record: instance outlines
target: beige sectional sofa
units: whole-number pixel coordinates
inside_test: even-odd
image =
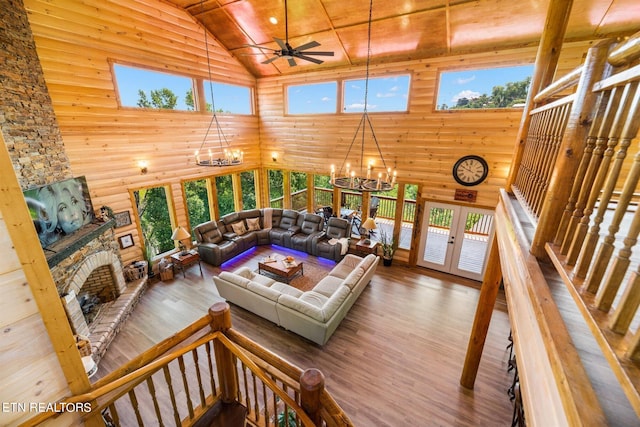
[[[379,256],[370,254],[363,258],[348,253],[311,291],[303,292],[291,286],[258,274],[243,266],[234,272],[223,272],[213,278],[218,291],[223,298],[276,324],[321,345],[327,342],[349,310],[371,279],[379,262]]]

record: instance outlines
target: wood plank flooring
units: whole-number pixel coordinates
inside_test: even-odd
[[[466,390],[459,385],[467,344],[479,295],[479,283],[418,268],[410,268],[400,265],[385,268],[380,264],[374,277],[327,344],[321,347],[236,306],[231,305],[233,326],[245,335],[304,369],[317,367],[326,375],[326,386],[357,426],[507,426],[511,423],[512,407],[506,392],[513,378],[507,371],[509,323],[503,296],[496,305],[474,391]],[[257,268],[258,259],[274,251],[293,255],[304,262],[329,270],[334,266],[334,262],[278,247],[265,246],[255,248],[217,268],[203,263],[204,276],[200,276],[197,265],[188,269],[185,278],[179,273],[173,281],[152,284],[101,361],[96,379],[113,370],[134,356],[204,315],[209,306],[220,300],[211,277],[223,270],[233,271],[241,266]]]

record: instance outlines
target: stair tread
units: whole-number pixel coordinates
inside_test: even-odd
[[[247,408],[237,401],[226,403],[219,401],[206,412],[197,422],[193,424],[193,427],[244,427],[247,414]]]

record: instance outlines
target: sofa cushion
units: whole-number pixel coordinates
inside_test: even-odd
[[[353,271],[356,266],[352,266],[347,263],[346,264],[343,259],[343,261],[338,264],[333,268],[329,274],[331,276],[337,277],[343,280]]]
[[[253,278],[252,276],[251,280],[264,286],[270,287],[271,286],[276,282],[275,280],[269,277],[263,275],[257,274],[252,272]]]
[[[260,226],[260,219],[259,217],[257,218],[248,218],[246,219],[247,225],[247,231],[256,231],[261,229]]]
[[[350,293],[349,288],[345,286],[341,286],[334,293],[326,302],[323,307],[322,310],[324,321],[328,321],[343,304],[346,299]]]
[[[218,244],[219,243],[223,240],[222,234],[221,234],[219,229],[215,229],[211,230],[204,233],[202,233],[202,236],[203,242],[208,243]]]
[[[335,292],[343,283],[343,279],[337,277],[331,276],[325,276],[313,289],[313,291],[321,294],[327,297],[332,296]]]
[[[224,271],[220,273],[219,277],[229,282],[237,285],[243,288],[247,288],[248,283],[250,283],[250,280],[240,275],[229,272]]]
[[[368,254],[360,263],[359,265],[366,271],[373,263],[376,259],[376,255],[372,254]]]
[[[361,267],[357,267],[344,279],[343,284],[348,287],[352,290],[355,286],[356,284],[364,274],[365,270]]]
[[[274,301],[278,301],[279,297],[280,297],[281,293],[274,289],[268,286],[263,285],[254,281],[252,281],[247,284],[247,289],[270,300]]]
[[[286,284],[280,282],[276,282],[271,285],[271,288],[283,294],[289,295],[296,298],[300,297],[303,293],[303,292],[296,288]]]
[[[305,300],[301,299],[305,296],[303,295],[299,298],[284,294],[282,294],[278,300],[278,303],[293,310],[310,317],[315,320],[320,322],[324,322],[324,316],[322,312],[321,305],[317,305],[321,300],[325,301],[329,299],[320,294],[315,294],[315,296],[308,296]],[[309,300],[315,302],[316,304],[309,303]],[[304,294],[310,293],[308,292]]]

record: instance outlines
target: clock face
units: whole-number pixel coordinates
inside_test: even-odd
[[[454,179],[460,184],[466,186],[472,186],[480,183],[488,176],[488,166],[485,160],[481,157],[474,155],[468,155],[470,156],[465,156],[459,159],[455,164],[452,171]]]

